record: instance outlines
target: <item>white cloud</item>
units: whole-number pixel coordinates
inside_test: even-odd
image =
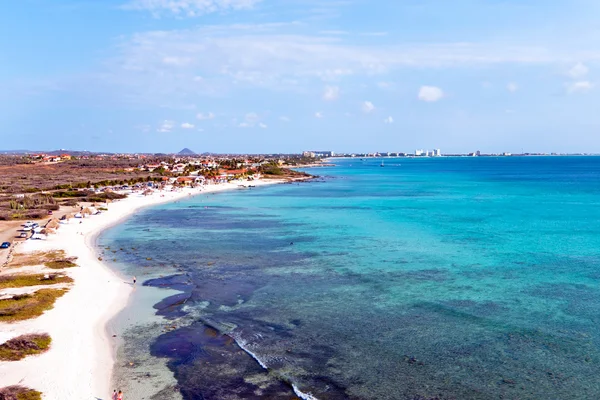
[[[323,116],[322,112],[315,112],[314,116],[319,119],[323,118]]]
[[[327,101],[333,101],[338,99],[340,91],[339,87],[333,86],[326,86],[323,95],[323,99]]]
[[[147,133],[151,131],[151,126],[146,124],[142,124],[144,125],[139,125],[135,127],[137,129],[145,133]]]
[[[261,122],[260,124],[259,122],[259,127],[263,129],[265,129],[269,127],[265,124]]]
[[[394,83],[393,82],[381,81],[382,82],[378,82],[377,85],[380,89],[387,90],[391,89],[394,87]]]
[[[239,123],[237,127],[244,128],[252,128],[258,125],[258,126],[262,128],[266,128],[267,127],[264,123],[260,122],[260,118],[257,113],[252,112],[248,112],[244,117],[244,118],[243,122]]]
[[[259,118],[257,114],[253,112],[252,112],[245,114],[245,119],[246,121],[254,123],[257,122]]]
[[[514,83],[515,82],[510,82],[507,86],[507,90],[512,93],[516,92],[519,88],[518,84]]]
[[[580,79],[584,77],[588,74],[589,70],[589,68],[583,64],[582,63],[578,63],[569,70],[567,74],[569,76],[574,79]]]
[[[384,118],[384,122],[387,124],[392,124],[394,121],[393,117],[389,116],[385,119]]]
[[[289,122],[292,120],[288,117],[286,116],[283,116],[279,117],[280,120],[284,122]]]
[[[369,101],[364,101],[366,102],[363,102],[361,107],[363,112],[366,113],[370,113],[375,110],[376,107],[375,107],[373,103]]]
[[[195,117],[199,120],[207,120],[214,119],[215,115],[211,112],[207,112],[209,113],[198,113]]]
[[[164,120],[157,129],[157,133],[158,132],[164,133],[171,132],[175,125],[175,122],[171,120]]]
[[[454,68],[504,64],[539,64],[560,62],[573,56],[567,52],[553,51],[539,47],[515,46],[484,43],[449,43],[412,45],[368,44],[351,44],[336,37],[298,34],[287,25],[277,24],[231,25],[207,26],[182,30],[144,32],[128,36],[118,47],[121,54],[108,64],[112,70],[107,75],[131,98],[134,94],[145,102],[161,96],[173,102],[198,94],[198,85],[189,85],[196,75],[204,77],[201,92],[220,96],[243,86],[264,87],[279,91],[290,90],[305,91],[310,83],[335,81],[348,76],[364,77],[383,76],[403,68]],[[339,87],[334,84],[324,90],[323,99],[334,100],[340,96]],[[164,62],[166,56],[170,64]]]
[[[191,64],[192,60],[191,58],[187,57],[165,56],[167,57],[163,57],[162,62],[163,64],[175,66],[179,67],[183,67],[188,65]]]
[[[565,85],[568,93],[581,93],[586,92],[592,89],[594,85],[592,82],[588,81],[577,81],[573,82],[567,83]]]
[[[322,30],[324,31],[320,31],[319,34],[326,35],[332,35],[336,36],[341,35],[348,35],[349,33],[348,31],[338,30]]]
[[[436,102],[440,100],[444,97],[444,93],[442,89],[438,87],[432,86],[422,86],[419,91],[418,96],[419,100],[427,102]]]
[[[179,17],[198,17],[210,13],[235,10],[251,9],[262,0],[131,0],[121,8],[132,10],[149,11],[156,17],[166,14],[170,14]]]
[[[190,123],[185,122],[181,124],[181,128],[186,129],[192,129],[196,126]]]

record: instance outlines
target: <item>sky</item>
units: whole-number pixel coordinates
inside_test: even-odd
[[[600,88],[596,87],[600,62],[600,2],[594,0],[97,0],[22,0],[0,2],[0,150],[24,149],[41,150],[65,149],[116,152],[176,152],[187,146],[197,152],[242,153],[291,153],[306,150],[331,150],[337,152],[411,152],[417,149],[440,148],[443,153],[472,152],[600,152]]]

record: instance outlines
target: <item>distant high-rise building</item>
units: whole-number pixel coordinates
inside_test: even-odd
[[[441,156],[441,149],[434,149],[433,154],[433,155],[438,157]]]
[[[423,156],[425,152],[423,151],[425,150],[420,149],[419,150],[415,150],[415,156]]]
[[[481,153],[478,149],[475,154],[476,156],[480,156],[481,154]]]

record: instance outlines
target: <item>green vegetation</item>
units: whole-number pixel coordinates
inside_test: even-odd
[[[282,168],[276,163],[271,163],[261,166],[261,172],[265,175],[272,175],[281,176],[286,175],[286,171]]]
[[[25,275],[10,275],[0,276],[0,289],[24,287],[43,285],[50,285],[73,282],[73,279],[67,276],[52,274],[48,275],[40,274],[27,274]]]
[[[58,261],[63,260],[74,261],[76,258],[67,258],[65,252],[62,250],[55,250],[46,252],[22,253],[16,253],[10,263],[9,262],[9,267],[14,268],[29,266],[41,265],[51,261]]]
[[[41,289],[32,294],[18,295],[12,297],[12,298],[0,300],[0,322],[14,322],[34,318],[43,314],[44,312],[53,308],[55,301],[66,293],[67,289]]]
[[[68,268],[77,267],[77,264],[68,259],[60,259],[58,260],[54,260],[45,262],[44,264],[47,268],[56,269],[61,269]]]
[[[18,361],[30,355],[34,355],[42,353],[48,350],[52,341],[48,334],[30,334],[28,335],[23,335],[12,339],[0,345],[0,361]]]
[[[31,389],[20,386],[8,386],[10,387],[0,388],[0,400],[42,400],[42,393]]]

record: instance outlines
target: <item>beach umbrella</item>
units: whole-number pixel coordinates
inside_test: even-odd
[[[61,226],[58,220],[56,219],[51,219],[45,226],[45,228],[50,229],[55,229]]]
[[[81,214],[92,214],[92,212],[89,207],[84,208],[81,212]]]

